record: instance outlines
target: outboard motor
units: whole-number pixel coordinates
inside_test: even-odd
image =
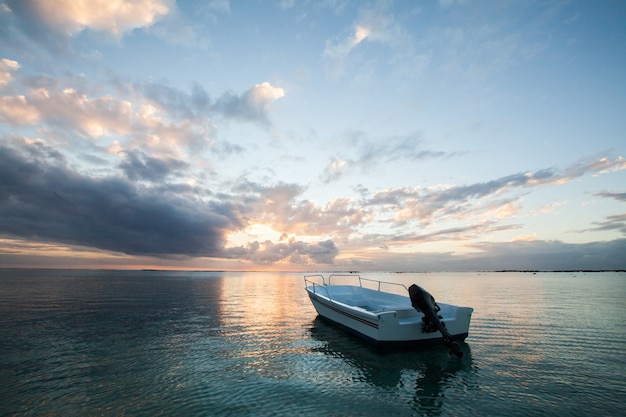
[[[424,331],[434,331],[439,330],[443,337],[444,344],[450,349],[450,353],[455,355],[460,358],[464,356],[460,349],[459,345],[452,337],[445,327],[444,323],[440,321],[440,316],[436,315],[440,309],[432,295],[422,288],[414,284],[408,288],[408,290],[412,306],[419,312],[423,312]]]

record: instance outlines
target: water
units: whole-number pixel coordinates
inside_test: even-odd
[[[422,285],[442,301],[475,307],[463,360],[449,357],[445,348],[388,352],[378,351],[317,318],[305,292],[302,275],[289,273],[216,273],[34,270],[0,270],[0,415],[51,416],[443,416],[480,415],[486,416],[621,415],[626,395],[625,361],[626,273],[507,273],[367,274],[368,277]]]

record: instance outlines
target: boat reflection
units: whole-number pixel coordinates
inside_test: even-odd
[[[312,323],[310,330],[313,339],[321,343],[313,350],[341,360],[352,368],[354,377],[368,384],[387,390],[403,390],[411,399],[412,407],[429,415],[436,414],[440,411],[445,399],[455,390],[465,396],[473,379],[473,361],[470,346],[461,342],[461,350],[464,354],[464,358],[460,359],[448,353],[446,347],[436,346],[415,350],[384,350],[371,345],[337,328],[318,316]]]

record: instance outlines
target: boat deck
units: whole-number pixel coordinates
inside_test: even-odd
[[[353,286],[348,285],[344,286],[337,285],[329,287],[320,287],[316,288],[317,293],[326,297],[335,302],[341,303],[356,309],[359,309],[374,315],[390,311],[395,311],[401,323],[412,323],[421,320],[422,314],[417,312],[411,304],[408,296],[383,292],[363,287]],[[447,304],[438,303],[441,309],[439,313],[446,321],[455,318],[455,307]]]

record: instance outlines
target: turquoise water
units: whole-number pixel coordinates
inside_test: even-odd
[[[626,332],[623,326],[626,316],[626,273],[492,273],[368,274],[363,276],[422,285],[440,301],[471,306],[474,312],[463,360],[449,357],[446,348],[390,352],[378,351],[317,318],[305,292],[301,273],[215,273],[39,270],[35,271],[0,270],[0,415],[51,416],[405,416],[458,416],[462,415],[523,416],[608,416],[621,415],[626,395]]]

